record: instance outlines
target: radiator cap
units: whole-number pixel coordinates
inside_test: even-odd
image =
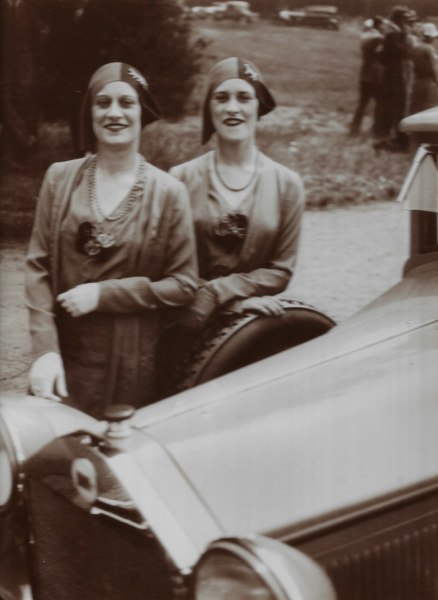
[[[129,421],[136,411],[133,406],[126,404],[115,404],[107,407],[104,413],[104,418],[108,423],[108,428],[106,432],[106,437],[114,439],[122,439],[130,436],[132,431]]]

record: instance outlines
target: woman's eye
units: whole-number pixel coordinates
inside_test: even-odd
[[[103,98],[98,98],[95,103],[97,107],[101,108],[105,108],[109,106],[110,102],[109,99]]]
[[[214,100],[219,103],[222,103],[227,101],[228,99],[228,95],[224,94],[219,94],[215,96],[214,95]]]
[[[135,105],[135,101],[131,99],[127,98],[125,99],[121,99],[120,101],[120,105],[125,108],[129,108],[134,106]]]
[[[252,100],[253,98],[254,97],[249,94],[245,93],[238,95],[238,100],[241,102],[248,102]]]

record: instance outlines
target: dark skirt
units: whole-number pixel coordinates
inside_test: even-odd
[[[61,352],[66,373],[68,395],[68,403],[96,418],[103,418],[107,406],[120,403],[129,404],[137,408],[156,401],[155,380],[155,361],[159,324],[159,314],[150,312],[126,314],[93,313],[77,318],[70,317],[65,311],[60,311],[57,321]]]

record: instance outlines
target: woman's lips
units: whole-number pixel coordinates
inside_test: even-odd
[[[229,118],[224,120],[224,124],[228,126],[236,126],[241,124],[245,122],[241,119],[231,118]]]
[[[115,131],[119,131],[126,128],[126,125],[122,124],[108,124],[104,126],[106,127],[105,128],[115,132]]]

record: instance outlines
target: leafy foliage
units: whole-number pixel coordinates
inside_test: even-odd
[[[90,76],[97,67],[107,62],[120,61],[132,64],[144,73],[166,117],[177,117],[183,113],[186,99],[189,95],[194,76],[198,73],[203,40],[192,41],[190,24],[181,5],[175,0],[35,0],[38,2],[43,34],[41,74],[42,78],[42,97],[45,116],[52,119],[68,116],[74,117]]]

